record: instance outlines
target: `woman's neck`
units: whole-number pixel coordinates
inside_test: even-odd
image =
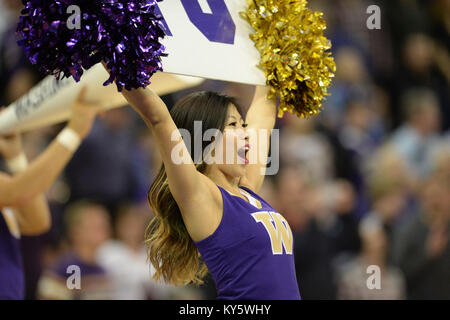
[[[217,185],[230,192],[239,194],[239,187],[240,177],[234,177],[227,175],[216,167],[209,167],[205,173],[205,175],[209,178]]]

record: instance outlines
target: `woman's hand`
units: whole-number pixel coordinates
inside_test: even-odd
[[[96,115],[100,112],[100,108],[97,104],[90,103],[85,100],[86,88],[87,87],[83,87],[78,96],[77,99],[72,107],[72,112],[68,127],[76,131],[80,136],[83,140],[89,133],[91,129],[94,122]]]

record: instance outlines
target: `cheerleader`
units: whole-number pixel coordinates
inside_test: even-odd
[[[300,299],[296,277],[293,253],[293,237],[287,221],[264,200],[257,193],[263,183],[270,137],[276,118],[276,102],[266,99],[268,88],[260,86],[256,88],[252,103],[244,121],[241,109],[233,98],[212,92],[196,92],[182,99],[169,111],[161,99],[149,88],[122,92],[127,100],[146,122],[156,140],[163,164],[150,189],[149,202],[156,215],[147,229],[146,241],[149,258],[156,270],[155,277],[177,285],[192,283],[200,284],[208,269],[214,279],[218,292],[218,299]],[[193,157],[195,139],[183,140],[179,129],[189,132],[191,137],[195,137],[195,121],[200,121],[204,132],[210,129],[218,129],[221,134],[216,136],[215,147],[208,153],[207,144],[203,141],[200,153],[208,156],[201,161]],[[259,133],[258,140],[268,142],[249,145],[249,129]],[[249,152],[253,147],[254,154],[265,155],[256,163],[249,163]],[[206,158],[212,156],[224,161],[207,162]],[[174,155],[180,155],[183,161],[174,160]],[[266,150],[254,150],[259,146],[265,146]],[[234,159],[233,163],[224,160],[225,155],[228,159]],[[234,145],[232,151],[224,147]],[[245,146],[244,150],[237,145]]]
[[[11,174],[0,173],[0,299],[24,299],[24,278],[19,241],[21,235],[36,235],[44,233],[50,228],[51,222],[49,209],[44,193],[58,177],[82,141],[89,133],[98,110],[97,108],[83,101],[84,90],[83,89],[72,109],[72,116],[67,125],[43,153],[28,166],[27,160],[22,149],[20,135],[14,134],[0,138],[0,153],[3,157]]]

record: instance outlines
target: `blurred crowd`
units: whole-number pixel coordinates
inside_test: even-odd
[[[310,7],[324,12],[328,27],[325,33],[332,41],[337,73],[321,114],[307,120],[288,115],[276,122],[280,130],[279,153],[280,171],[274,176],[267,176],[260,195],[287,218],[294,235],[294,250],[299,287],[303,299],[450,299],[450,37],[450,0],[406,0],[376,1],[354,0],[310,0]],[[98,118],[90,135],[76,153],[64,173],[47,194],[52,209],[53,225],[49,233],[39,237],[22,237],[22,244],[28,299],[85,299],[100,298],[123,299],[211,299],[215,297],[214,283],[208,278],[202,287],[175,287],[150,280],[152,269],[147,262],[143,241],[145,228],[152,214],[147,202],[147,192],[160,162],[150,132],[130,107],[109,111]],[[14,30],[21,5],[20,1],[2,0],[0,9],[0,104],[8,105],[29,90],[42,76],[28,63],[17,45]],[[235,96],[247,109],[253,94],[252,86],[208,80],[199,86],[162,97],[170,108],[180,97],[197,90],[215,90]],[[62,126],[52,126],[24,134],[26,153],[30,159],[36,158]],[[83,279],[83,290],[67,290],[67,267],[71,265],[81,266]],[[381,30],[370,30],[366,27],[367,7],[374,4],[381,8]],[[380,289],[368,289],[372,270],[369,266],[376,266],[381,274]]]

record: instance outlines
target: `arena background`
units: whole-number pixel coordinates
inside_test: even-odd
[[[328,27],[325,35],[332,41],[337,73],[323,112],[317,117],[305,121],[288,115],[276,123],[280,133],[280,170],[276,176],[267,176],[261,195],[289,221],[294,234],[296,269],[302,299],[450,299],[450,111],[449,102],[450,64],[450,0],[359,1],[355,0],[312,0],[308,6],[324,12]],[[26,299],[54,298],[59,299],[213,299],[216,291],[211,280],[201,287],[178,288],[151,282],[142,243],[145,227],[152,214],[147,203],[147,191],[160,163],[149,131],[130,107],[109,111],[98,118],[90,135],[79,149],[62,175],[47,194],[51,207],[53,222],[51,231],[42,236],[21,238],[26,278]],[[28,63],[16,41],[15,29],[21,5],[21,1],[1,0],[0,8],[0,105],[8,105],[25,93],[43,77]],[[202,86],[162,97],[169,106],[192,90],[214,90],[234,95],[247,108],[253,93],[251,86],[207,80]],[[25,151],[30,159],[36,158],[61,129],[61,124],[24,134]],[[80,265],[88,273],[83,275],[83,290],[66,291],[65,267],[70,261]],[[366,25],[368,16],[365,9],[374,4],[381,8],[381,30],[369,30]],[[381,289],[370,288],[373,270],[367,266],[378,266],[381,271]]]

